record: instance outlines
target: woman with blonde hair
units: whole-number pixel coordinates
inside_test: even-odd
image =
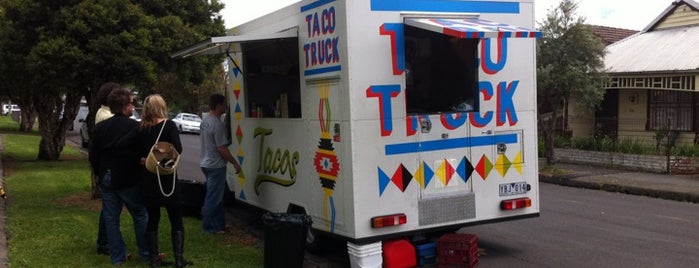
[[[171,236],[175,260],[175,267],[183,267],[192,263],[185,260],[183,256],[184,236],[182,205],[183,205],[178,181],[175,177],[176,173],[168,175],[154,174],[143,167],[141,174],[144,197],[144,203],[148,212],[148,221],[146,231],[146,239],[151,258],[150,263],[151,267],[159,267],[165,264],[158,253],[158,229],[160,217],[160,208],[165,206],[171,225]],[[171,143],[179,153],[182,153],[182,146],[176,124],[167,119],[168,112],[166,103],[161,95],[155,94],[147,97],[144,102],[142,113],[139,135],[142,147],[142,155],[144,160],[154,144],[158,141]]]

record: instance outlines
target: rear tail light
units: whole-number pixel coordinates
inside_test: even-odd
[[[500,204],[500,209],[503,210],[509,210],[520,209],[528,207],[531,207],[531,199],[529,198],[517,198],[519,199],[502,200]]]
[[[371,220],[371,224],[372,228],[379,228],[399,225],[407,223],[407,219],[406,215],[401,213],[402,214],[397,214],[381,216],[373,217]]]

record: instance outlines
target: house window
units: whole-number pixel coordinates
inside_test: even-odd
[[[245,90],[247,98],[248,117],[256,117],[301,118],[300,78],[299,69],[298,38],[281,39],[259,40],[252,42],[243,43],[242,47],[245,77]]]
[[[648,130],[655,130],[668,129],[672,131],[693,131],[693,115],[694,93],[689,92],[662,90],[649,90],[649,101]]]
[[[406,87],[406,106],[408,114],[421,114],[454,113],[474,111],[478,109],[477,96],[478,90],[477,49],[480,39],[456,38],[441,33],[437,33],[406,25],[405,29]]]

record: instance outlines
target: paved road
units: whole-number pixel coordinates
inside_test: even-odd
[[[181,161],[178,168],[179,178],[183,180],[192,180],[200,182],[204,182],[205,181],[203,173],[199,167],[200,147],[200,136],[193,134],[180,134],[180,137],[183,148],[183,152],[182,156]]]
[[[695,267],[699,260],[699,214],[699,204],[665,200],[654,198],[559,186],[548,184],[541,184],[541,217],[537,218],[464,228],[462,232],[478,234],[480,247],[486,249],[487,255],[480,258],[481,267]]]

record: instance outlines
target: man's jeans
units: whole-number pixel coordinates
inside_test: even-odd
[[[215,233],[224,229],[225,227],[225,212],[223,203],[223,199],[226,188],[226,168],[225,166],[221,168],[201,168],[206,178],[206,187],[207,191],[202,210],[202,221],[203,223],[202,228],[205,233]]]
[[[101,185],[102,189],[102,203],[107,236],[109,243],[109,250],[112,263],[117,264],[126,261],[126,246],[120,230],[120,216],[123,206],[125,205],[132,217],[135,231],[136,239],[139,250],[139,257],[143,260],[149,259],[145,237],[145,232],[148,218],[146,209],[142,202],[142,194],[140,188],[137,186],[125,189],[116,189],[112,188],[111,177],[109,170],[102,179]]]

